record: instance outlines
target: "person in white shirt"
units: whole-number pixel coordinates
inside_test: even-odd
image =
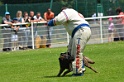
[[[34,20],[37,22],[44,21],[44,20],[41,16],[40,12],[37,12],[37,15],[34,16]]]
[[[81,14],[75,10],[71,8],[65,8],[67,7],[63,8],[61,12],[53,19],[48,22],[48,26],[53,26],[62,24],[63,26],[64,24],[64,26],[66,30],[69,34],[71,36],[69,44],[68,49],[69,54],[72,54],[70,55],[76,59],[72,62],[73,74],[75,76],[82,76],[85,70],[83,60],[83,52],[86,45],[86,44],[90,38],[91,34],[91,32],[89,24],[84,18],[82,14]]]

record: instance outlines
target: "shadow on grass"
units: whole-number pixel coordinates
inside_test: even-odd
[[[72,74],[68,74],[68,75],[58,77],[57,75],[55,76],[44,76],[44,78],[58,78],[71,77],[78,77],[76,76],[72,76]],[[91,73],[86,73],[82,76],[86,75],[93,74]],[[94,74],[95,74],[95,73],[94,72]]]
[[[44,78],[55,78],[66,77],[72,77],[72,75],[68,75],[64,76],[59,76],[61,77],[55,76],[44,76]]]

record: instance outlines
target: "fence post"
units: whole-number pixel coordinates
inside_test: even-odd
[[[6,3],[5,5],[5,6],[6,11],[5,9],[6,13],[8,11],[8,7]]]
[[[103,43],[103,33],[102,30],[103,32],[102,23],[102,18],[100,16],[100,35],[101,43]]]
[[[78,4],[77,0],[75,0],[76,8],[77,12],[78,10]]]
[[[32,43],[32,49],[34,49],[34,35],[33,26],[33,22],[31,22],[31,31]]]
[[[50,5],[50,9],[52,9],[53,1],[54,0],[51,0]]]

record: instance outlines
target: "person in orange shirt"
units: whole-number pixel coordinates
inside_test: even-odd
[[[118,22],[122,24],[124,24],[124,16],[121,15],[124,15],[124,13],[120,7],[116,9],[116,11],[119,16],[118,19],[120,20]]]
[[[54,18],[54,14],[51,10],[50,8],[44,13],[44,17],[45,21],[48,21]]]
[[[50,20],[54,18],[54,11],[53,13],[49,7],[48,9],[44,14],[44,20],[48,22]],[[51,41],[52,29],[54,28],[50,27],[51,28],[47,27],[48,36],[47,45],[45,46],[50,47],[51,47]]]
[[[120,40],[124,40],[124,13],[120,7],[116,9],[116,13],[118,14],[118,25],[117,25],[119,37],[120,37]]]

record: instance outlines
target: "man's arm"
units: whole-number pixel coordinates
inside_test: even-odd
[[[44,14],[44,20],[47,21],[48,21],[46,15],[46,11]]]
[[[11,26],[12,22],[8,22],[7,20],[3,18],[3,23],[6,24],[10,24]]]
[[[68,19],[67,14],[63,11],[59,14],[53,19],[48,22],[48,26],[52,26],[59,25],[63,24],[68,21]]]

